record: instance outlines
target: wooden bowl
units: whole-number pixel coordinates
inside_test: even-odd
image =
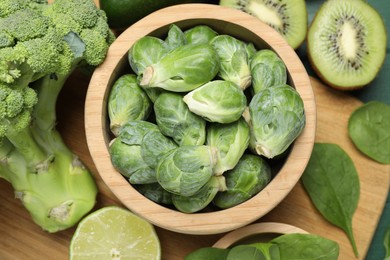
[[[99,174],[105,183],[124,205],[132,211],[157,226],[176,232],[191,234],[213,234],[225,232],[244,226],[258,219],[271,210],[281,202],[299,180],[307,164],[311,154],[314,142],[316,118],[314,95],[305,69],[295,52],[278,33],[258,19],[243,12],[222,6],[206,4],[182,4],[162,9],[151,14],[133,25],[123,32],[110,47],[105,61],[95,71],[91,79],[86,99],[85,110],[85,123],[88,147]],[[157,204],[146,198],[134,189],[121,174],[116,171],[112,165],[108,151],[108,145],[110,141],[110,133],[107,112],[107,97],[113,84],[118,77],[130,71],[127,58],[127,52],[134,42],[143,36],[150,35],[161,37],[166,34],[169,25],[174,23],[183,29],[202,24],[209,25],[221,34],[228,34],[245,41],[254,43],[257,48],[271,48],[282,58],[288,70],[289,82],[300,94],[304,102],[306,117],[306,127],[300,136],[296,139],[288,156],[283,164],[278,168],[278,172],[271,182],[258,194],[249,200],[233,208],[211,212],[187,214]]]
[[[288,224],[272,222],[265,222],[253,224],[240,228],[228,233],[219,239],[213,246],[213,247],[226,249],[227,248],[242,244],[249,244],[259,242],[267,242],[278,236],[285,234],[290,234],[297,233],[308,234],[305,230],[299,228]]]

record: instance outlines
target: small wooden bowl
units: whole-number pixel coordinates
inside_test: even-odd
[[[290,234],[297,233],[308,234],[305,230],[299,228],[288,224],[271,222],[263,222],[249,225],[238,229],[228,233],[217,241],[213,246],[213,247],[226,249],[227,248],[242,244],[247,244],[259,242],[267,242],[278,236],[285,234]]]
[[[311,154],[314,142],[315,132],[316,116],[314,96],[307,73],[296,53],[276,31],[252,16],[240,11],[216,5],[204,4],[183,4],[162,9],[151,14],[133,25],[123,32],[110,47],[105,61],[95,71],[91,79],[86,99],[85,110],[85,123],[88,147],[99,174],[106,184],[122,203],[132,211],[157,226],[176,232],[191,234],[212,234],[226,232],[246,225],[260,218],[281,202],[299,180],[306,166]],[[114,168],[111,163],[108,151],[108,145],[110,141],[110,133],[107,114],[107,97],[113,84],[118,77],[130,71],[127,56],[127,52],[134,42],[143,36],[150,35],[162,38],[167,32],[170,24],[175,24],[183,29],[202,24],[208,25],[221,34],[228,34],[244,41],[251,42],[258,48],[269,48],[274,50],[282,59],[286,65],[289,77],[289,82],[300,94],[304,102],[306,117],[306,126],[302,134],[296,139],[288,156],[276,175],[266,188],[249,200],[239,205],[229,209],[204,213],[186,214],[157,204],[146,198],[134,189]]]

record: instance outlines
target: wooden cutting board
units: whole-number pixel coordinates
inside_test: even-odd
[[[345,94],[331,89],[322,85],[319,81],[312,79],[317,105],[317,142],[330,142],[339,144],[352,158],[359,174],[361,183],[361,195],[357,210],[353,219],[353,228],[360,255],[359,259],[364,259],[385,203],[389,187],[390,173],[390,165],[383,165],[376,163],[357,151],[349,139],[347,133],[347,123],[350,113],[363,103]],[[30,216],[13,194],[11,186],[5,180],[0,180],[0,259],[6,260],[25,259],[55,259],[59,260],[68,259],[68,247],[75,228],[53,234],[46,233],[31,221]],[[108,189],[98,175],[89,154],[85,139],[83,112],[83,108],[89,77],[82,74],[75,74],[69,80],[58,101],[58,128],[62,134],[65,141],[71,148],[85,163],[93,173],[97,181],[100,191],[96,208],[120,203]],[[268,214],[258,221],[281,222],[294,225],[305,230],[337,241],[340,245],[340,259],[355,259],[349,242],[345,234],[339,229],[326,222],[319,214],[313,206],[299,182],[284,201]],[[186,235],[164,230],[160,228],[156,229],[161,242],[163,259],[181,259],[188,253],[200,247],[211,246],[224,234],[202,236]]]

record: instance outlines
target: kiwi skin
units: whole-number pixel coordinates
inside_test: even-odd
[[[219,5],[228,7],[240,10],[254,16],[274,29],[284,38],[293,49],[297,49],[302,44],[306,38],[308,21],[308,16],[305,0],[220,0]],[[266,11],[266,9],[280,12],[286,14],[284,18],[278,15],[278,17],[282,25],[278,26],[273,23],[273,12]]]
[[[356,1],[360,3],[352,3],[352,2],[357,0],[327,0],[320,8],[315,15],[309,28],[307,39],[307,46],[308,58],[311,66],[321,80],[331,87],[343,91],[350,91],[360,89],[368,85],[374,80],[384,63],[386,54],[387,38],[385,26],[382,18],[378,12],[366,2],[362,1]],[[350,10],[357,11],[353,8],[364,8],[364,12],[369,13],[368,16],[376,16],[376,22],[375,26],[370,28],[371,31],[375,31],[375,35],[381,35],[375,41],[376,46],[383,44],[382,48],[374,52],[378,53],[375,58],[375,64],[372,62],[361,65],[365,67],[375,68],[370,71],[366,78],[363,78],[359,83],[347,84],[342,80],[338,81],[334,79],[337,78],[336,71],[334,77],[330,76],[329,71],[324,73],[319,60],[321,59],[317,57],[318,50],[314,50],[313,45],[315,45],[314,39],[311,39],[318,28],[313,28],[315,21],[325,14],[321,13],[323,6],[332,4],[337,6],[337,2],[342,3],[351,3]],[[331,20],[327,21],[330,23],[333,22],[334,18],[333,16]],[[371,49],[369,48],[366,54],[370,53]],[[325,13],[330,11],[327,6],[328,9]],[[366,28],[370,26],[366,24]],[[330,54],[324,54],[325,56]]]

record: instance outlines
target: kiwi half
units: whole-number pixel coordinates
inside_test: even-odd
[[[365,1],[351,0],[327,0],[319,9],[314,18],[309,28],[307,43],[309,60],[312,66],[319,76],[329,85],[339,89],[348,90],[356,89],[366,85],[373,80],[379,71],[384,61],[386,53],[386,41],[387,39],[385,26],[380,14]]]
[[[220,5],[238,9],[254,16],[275,29],[277,31],[284,37],[291,47],[295,49],[299,47],[306,37],[307,31],[307,12],[305,2],[304,0],[220,0]]]

